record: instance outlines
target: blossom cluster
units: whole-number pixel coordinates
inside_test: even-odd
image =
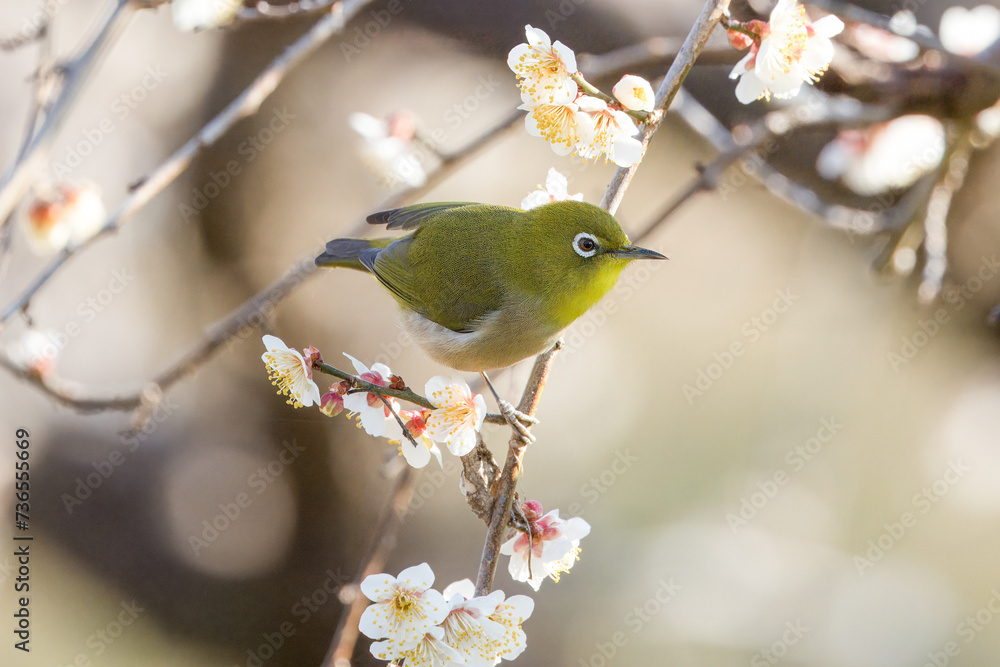
[[[428,464],[432,455],[441,463],[439,444],[445,445],[454,456],[463,456],[474,448],[487,411],[484,397],[473,393],[466,382],[459,377],[434,376],[425,385],[425,395],[434,407],[415,410],[402,409],[397,398],[356,390],[352,381],[343,381],[333,385],[322,396],[313,376],[313,363],[322,360],[319,351],[310,347],[300,352],[287,346],[278,338],[266,334],[263,338],[266,350],[262,357],[272,382],[294,408],[317,405],[324,414],[332,417],[346,410],[368,434],[399,443],[401,453],[409,465],[420,469]],[[384,364],[376,363],[370,367],[345,352],[360,380],[381,387],[404,389],[406,384]],[[403,434],[404,427],[410,438]]]
[[[380,660],[396,661],[405,660],[406,665],[430,665],[441,667],[450,665],[491,666],[503,660],[513,660],[523,652],[526,646],[526,636],[520,625],[533,613],[534,601],[525,595],[505,596],[504,591],[496,590],[487,595],[476,597],[472,582],[466,579],[452,583],[441,593],[432,589],[435,576],[429,565],[424,563],[404,570],[396,577],[386,574],[369,575],[361,584],[361,591],[373,602],[362,615],[359,625],[360,632],[375,640],[370,647],[371,653]]]
[[[642,144],[635,136],[640,132],[633,121],[633,116],[642,118],[654,109],[654,96],[649,82],[637,76],[627,74],[613,87],[613,97],[601,93],[584,82],[577,69],[576,56],[572,49],[558,41],[553,43],[545,31],[526,25],[526,42],[515,46],[508,55],[508,66],[518,76],[522,102],[518,108],[528,112],[525,121],[527,131],[533,136],[544,138],[558,155],[576,154],[586,160],[603,158],[625,168],[636,163],[642,158]]]
[[[536,501],[528,501],[522,504],[522,511],[528,522],[527,530],[511,538],[501,546],[500,553],[510,556],[509,573],[514,580],[528,583],[536,592],[546,578],[552,578],[556,583],[562,574],[568,572],[579,558],[581,539],[589,534],[591,527],[584,519],[577,517],[566,519],[560,518],[558,509],[543,515],[542,505]]]
[[[804,7],[795,0],[779,0],[766,22],[756,20],[741,24],[731,21],[728,33],[731,45],[740,49],[750,47],[750,52],[736,64],[730,75],[730,79],[739,79],[736,88],[737,99],[745,105],[762,98],[769,100],[772,96],[783,100],[797,95],[804,83],[814,84],[827,69],[833,57],[834,48],[830,38],[840,33],[845,26],[839,18],[829,15],[812,22],[806,16]]]

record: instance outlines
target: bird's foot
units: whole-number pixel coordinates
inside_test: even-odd
[[[510,403],[503,399],[498,399],[498,405],[501,413],[511,427],[517,434],[520,440],[525,444],[530,444],[535,441],[535,437],[530,432],[530,427],[539,423],[537,419],[518,410]]]

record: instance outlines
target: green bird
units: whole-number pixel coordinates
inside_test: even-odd
[[[526,211],[510,207],[463,202],[421,204],[370,214],[368,222],[411,233],[397,238],[331,240],[315,261],[320,267],[343,267],[369,271],[394,297],[400,310],[399,324],[432,359],[455,370],[481,372],[508,366],[549,349],[567,327],[600,300],[615,284],[622,270],[634,259],[666,259],[660,253],[632,245],[616,219],[603,209],[580,201],[557,201]]]

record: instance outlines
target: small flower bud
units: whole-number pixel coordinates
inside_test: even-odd
[[[745,33],[731,29],[727,31],[727,37],[730,44],[734,49],[741,50],[748,48],[753,44],[753,38]]]
[[[322,413],[329,417],[333,417],[341,413],[344,408],[343,396],[335,390],[335,386],[331,386],[330,391],[321,397],[321,402],[320,409]]]
[[[25,229],[33,249],[41,256],[62,250],[68,243],[79,244],[86,241],[99,231],[105,221],[106,214],[102,200],[95,186],[88,184],[77,185],[63,184],[53,191],[34,199],[28,209]]]
[[[543,516],[544,512],[542,504],[537,501],[527,501],[522,504],[522,510],[529,522],[534,522]]]
[[[310,346],[303,349],[303,355],[306,361],[311,365],[318,363],[323,363],[322,353],[314,346]]]
[[[396,390],[406,390],[406,385],[403,379],[398,375],[394,374],[390,376],[389,387]]]
[[[634,75],[625,75],[612,89],[613,95],[628,110],[652,112],[654,106],[654,94],[648,81],[641,77]]]

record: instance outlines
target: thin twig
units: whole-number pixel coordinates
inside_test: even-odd
[[[728,10],[729,0],[709,0],[685,40],[678,55],[673,61],[656,94],[653,114],[641,130],[640,139],[644,153],[652,136],[658,128],[664,116],[664,111],[668,108],[699,54],[703,49],[712,31]],[[614,215],[632,178],[640,163],[638,162],[629,167],[617,169],[601,203],[601,207]]]
[[[257,22],[265,20],[287,19],[305,16],[327,10],[337,0],[297,0],[297,1],[282,5],[275,5],[265,1],[258,2],[252,6],[245,6],[240,8],[233,24]]]
[[[100,61],[123,30],[126,22],[132,13],[130,0],[112,0],[110,8],[93,37],[79,55],[61,68],[64,78],[63,86],[45,117],[45,121],[31,139],[26,149],[22,150],[17,159],[0,180],[0,220],[5,219],[9,216],[26,191],[36,174],[46,162],[57,132],[61,128],[84,85]],[[8,318],[0,318],[0,324]]]
[[[322,663],[322,667],[349,667],[359,635],[359,621],[369,602],[360,590],[360,585],[366,577],[383,571],[386,561],[396,542],[398,532],[412,497],[416,472],[408,465],[404,465],[396,477],[393,489],[374,528],[375,539],[352,585],[341,589],[341,601],[349,604],[348,610],[342,613],[328,651]]]
[[[720,152],[711,162],[699,168],[699,174],[655,214],[645,228],[634,237],[637,243],[646,238],[695,195],[716,189],[733,163],[740,163],[747,174],[764,183],[774,194],[826,220],[829,224],[859,233],[873,233],[887,228],[889,217],[883,213],[879,224],[867,224],[862,232],[859,224],[851,225],[843,220],[857,220],[867,212],[824,203],[807,188],[784,178],[766,162],[767,154],[774,152],[779,146],[777,139],[799,129],[833,127],[841,128],[867,125],[888,120],[894,115],[889,107],[866,106],[859,109],[855,102],[843,100],[829,100],[825,103],[791,107],[770,112],[752,125],[738,127],[731,132],[690,95],[680,92],[671,111],[676,111],[697,132],[712,143]],[[734,133],[740,136],[739,142],[734,137]]]
[[[652,67],[673,61],[684,42],[681,38],[654,37],[641,42],[601,54],[582,54],[577,57],[578,67],[585,77],[596,80],[606,77],[615,76],[644,67]],[[710,65],[735,64],[743,55],[729,46],[725,48],[712,49],[706,48],[699,56],[697,65]]]
[[[476,585],[476,596],[486,595],[491,591],[496,568],[499,557],[499,549],[506,532],[514,499],[516,486],[522,469],[522,460],[528,445],[513,428],[507,456],[499,481],[496,497],[480,563]],[[563,347],[560,339],[552,348],[537,357],[518,406],[518,411],[530,416],[534,415],[537,410],[540,398],[557,353]]]
[[[73,255],[119,229],[138,211],[189,167],[196,155],[205,148],[212,145],[238,121],[255,113],[263,102],[275,89],[289,71],[333,35],[343,30],[347,21],[372,0],[346,0],[336,5],[307,32],[270,63],[241,94],[155,170],[143,178],[109,218],[99,232],[81,244],[66,248],[38,275],[28,288],[0,313],[0,326],[6,322],[21,309],[25,308],[36,293]],[[0,215],[5,210],[0,205]]]
[[[324,373],[351,382],[353,387],[359,390],[377,395],[384,399],[391,397],[407,401],[416,405],[432,410],[437,407],[426,398],[407,387],[401,390],[375,384],[364,380],[357,376],[323,362],[313,363],[314,368],[318,369]],[[501,425],[508,423],[502,415],[493,413],[488,413],[485,418],[485,422]]]
[[[31,106],[28,114],[21,144],[18,150],[16,160],[22,160],[26,154],[49,106],[49,98],[53,92],[55,73],[51,66],[52,34],[50,21],[46,20],[37,28],[36,38],[39,42],[38,62],[33,79],[34,87]],[[0,282],[6,276],[10,261],[9,252],[13,235],[15,213],[13,209],[0,224]]]
[[[924,248],[926,255],[921,283],[918,289],[918,299],[925,304],[933,302],[940,294],[947,269],[947,220],[953,198],[956,192],[961,189],[968,169],[973,146],[970,138],[971,130],[966,128],[957,140],[946,158],[943,176],[934,188],[928,201],[924,227],[925,233]]]

